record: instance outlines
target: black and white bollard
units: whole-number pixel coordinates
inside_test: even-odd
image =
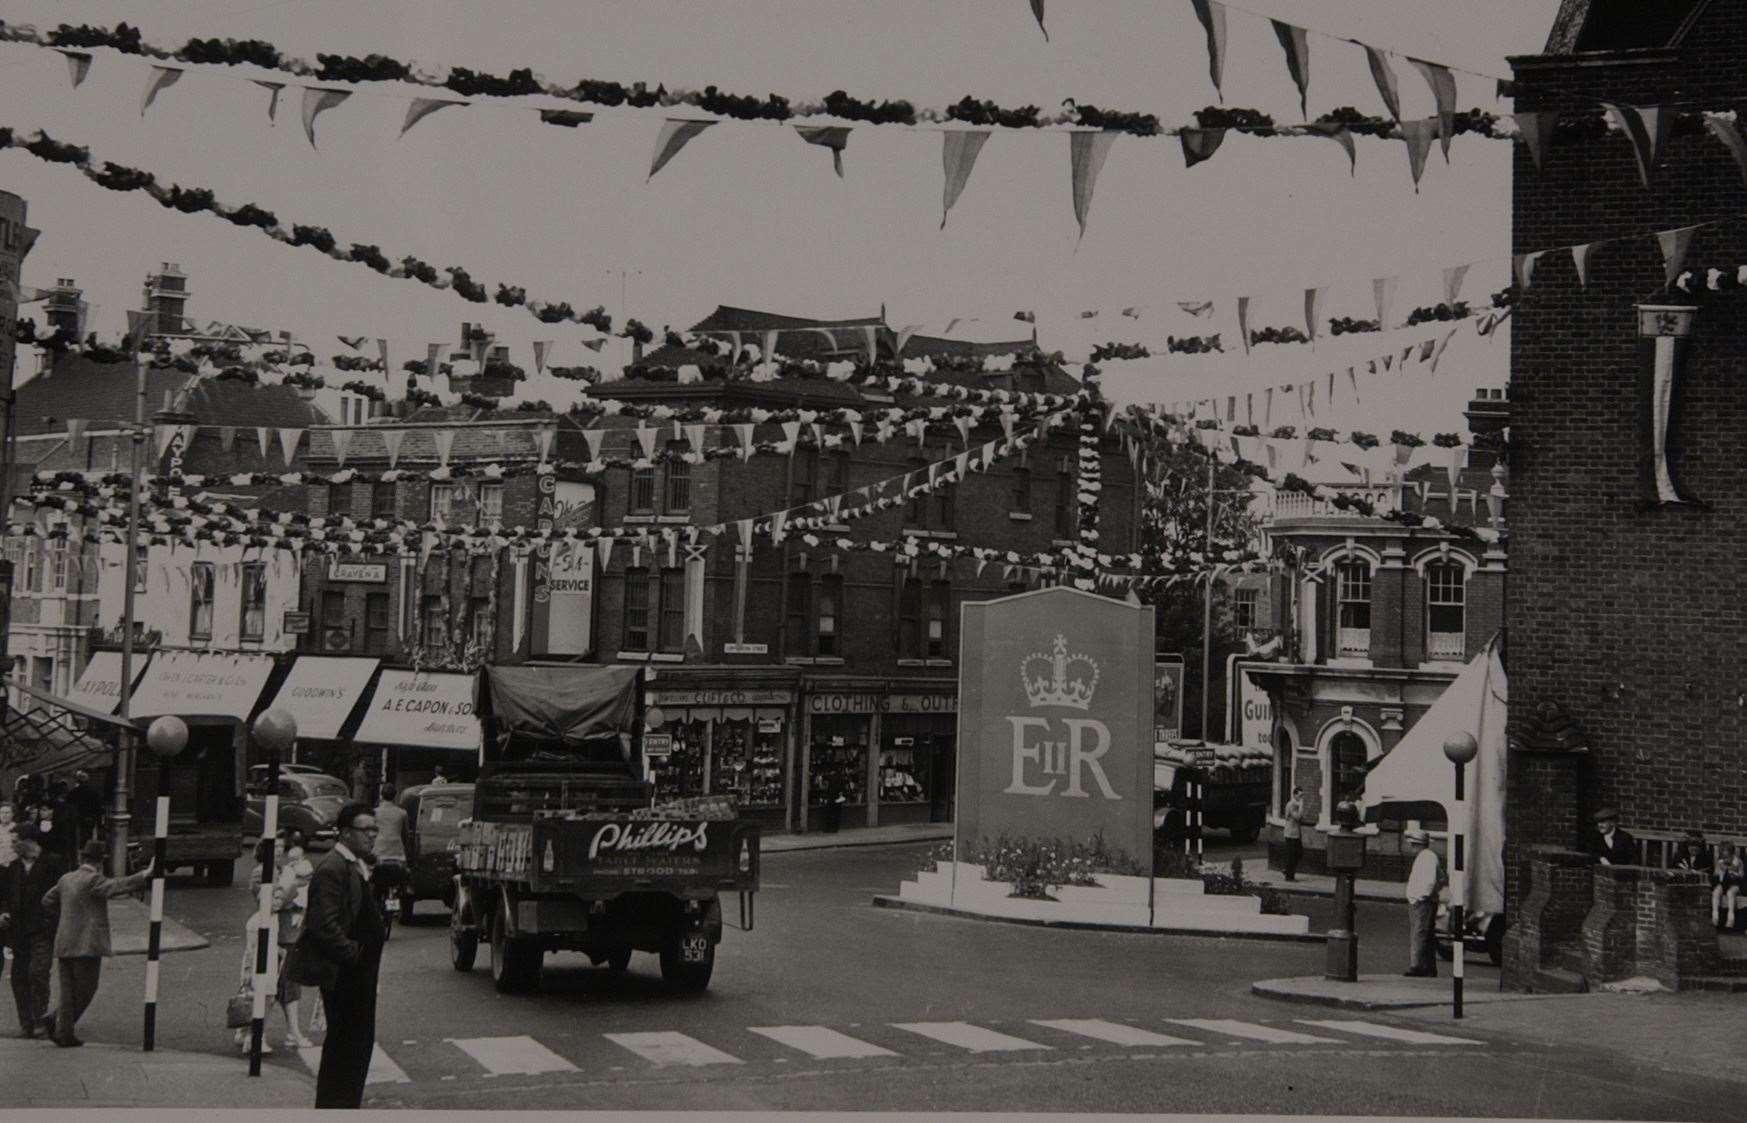
[[[168,796],[159,796],[156,801],[156,816],[153,843],[153,874],[151,881],[148,944],[145,977],[145,994],[143,1030],[143,1051],[152,1052],[155,1047],[155,1027],[159,980],[159,967],[165,887],[167,838],[170,800]]]
[[[252,990],[252,1012],[249,1055],[249,1076],[260,1076],[265,1029],[266,1005],[269,995],[273,930],[272,915],[272,897],[275,873],[272,842],[276,836],[278,803],[277,793],[280,764],[279,752],[270,754],[267,791],[264,800],[262,839],[265,844],[263,850],[261,882],[258,901],[260,924],[257,934],[256,959]]]

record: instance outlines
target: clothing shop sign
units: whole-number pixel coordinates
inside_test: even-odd
[[[811,695],[808,700],[808,710],[815,714],[871,713],[875,712],[917,714],[942,713],[955,713],[959,705],[955,694],[883,694],[868,692],[851,693],[823,693]]]
[[[957,839],[965,844],[1006,834],[1020,838],[1088,841],[1100,832],[1110,848],[1125,850],[1140,862],[1150,862],[1152,822],[1152,738],[1155,703],[1154,661],[1134,655],[1155,650],[1151,609],[1059,587],[963,606],[960,651]]]

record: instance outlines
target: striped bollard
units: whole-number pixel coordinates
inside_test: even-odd
[[[271,938],[273,929],[271,908],[274,877],[274,860],[272,843],[277,831],[278,787],[280,760],[278,752],[270,754],[267,794],[264,799],[262,840],[268,845],[263,847],[262,874],[258,901],[260,924],[257,934],[256,960],[252,990],[252,1011],[249,1056],[249,1076],[259,1076],[261,1071],[270,970]]]
[[[169,796],[159,796],[156,801],[156,815],[153,845],[153,875],[151,883],[148,944],[146,966],[143,1035],[143,1051],[154,1052],[156,1011],[159,982],[159,963],[165,889],[167,839],[170,801]]]

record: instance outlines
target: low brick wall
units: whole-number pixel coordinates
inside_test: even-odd
[[[1578,969],[1581,965],[1584,920],[1591,908],[1593,859],[1584,854],[1554,846],[1541,845],[1522,848],[1518,881],[1528,888],[1519,911],[1507,930],[1504,941],[1504,979],[1507,986],[1520,989],[1540,989],[1538,975],[1545,969]]]

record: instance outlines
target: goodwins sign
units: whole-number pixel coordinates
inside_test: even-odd
[[[1153,622],[1151,610],[1063,587],[963,606],[960,655],[957,834],[962,843],[1001,836],[1086,841],[1097,835],[1142,863],[1150,863],[1152,818]]]

